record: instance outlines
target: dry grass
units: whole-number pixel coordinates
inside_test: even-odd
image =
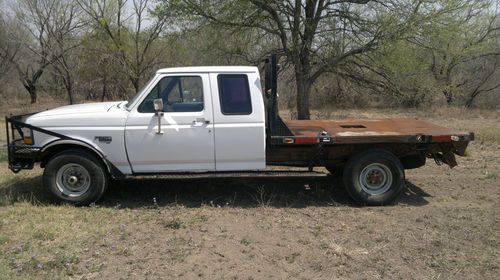
[[[342,189],[338,180],[326,179],[312,181],[270,180],[201,180],[161,182],[155,181],[115,183],[96,206],[79,208],[51,203],[41,185],[41,169],[14,174],[8,171],[5,162],[0,162],[0,279],[54,279],[181,278],[185,279],[206,278],[263,279],[268,278],[328,279],[375,279],[390,278],[413,279],[496,279],[500,273],[500,209],[497,204],[500,199],[500,153],[497,127],[500,116],[486,112],[467,113],[451,110],[447,116],[440,110],[414,113],[447,126],[477,132],[478,140],[471,145],[469,157],[459,159],[459,167],[451,170],[443,166],[439,167],[430,162],[427,166],[407,173],[407,187],[394,206],[356,208]],[[344,111],[329,113],[333,117],[371,117],[412,115],[406,111]]]
[[[500,126],[495,126],[481,128],[479,129],[477,134],[477,138],[479,141],[488,142],[500,143]]]
[[[67,103],[60,100],[55,100],[48,96],[43,96],[39,98],[45,100],[44,102],[34,103],[36,104],[31,104],[28,100],[24,99],[20,100],[13,99],[13,100],[7,98],[3,100],[0,106],[0,115],[5,116],[12,114],[19,114],[35,112],[41,111],[62,106],[67,105]]]

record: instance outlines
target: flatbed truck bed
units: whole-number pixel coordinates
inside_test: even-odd
[[[417,136],[421,136],[430,137],[430,141],[438,142],[441,141],[452,141],[451,136],[456,136],[464,139],[470,137],[470,133],[466,132],[457,131],[416,118],[393,118],[389,119],[356,119],[334,120],[289,120],[284,122],[294,135],[304,137],[313,137],[317,135],[318,131],[325,131],[332,136],[334,143],[362,143],[385,142],[411,142]]]

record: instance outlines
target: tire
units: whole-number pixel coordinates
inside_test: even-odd
[[[56,200],[70,203],[76,205],[88,205],[98,200],[104,193],[107,188],[109,180],[108,175],[106,170],[99,160],[94,156],[86,152],[77,150],[69,150],[60,153],[51,158],[45,167],[43,178],[43,184],[45,188]]]
[[[354,201],[362,204],[374,206],[390,204],[401,192],[405,184],[405,179],[404,168],[399,159],[391,153],[384,150],[367,150],[352,157],[345,166],[344,170],[343,179],[346,190]]]

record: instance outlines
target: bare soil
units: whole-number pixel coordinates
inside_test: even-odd
[[[349,199],[339,179],[329,178],[310,180],[235,180],[135,181],[114,183],[100,202],[90,207],[76,207],[51,203],[41,185],[41,169],[15,174],[7,171],[4,151],[0,159],[0,278],[11,279],[67,278],[82,279],[269,279],[284,278],[307,279],[498,279],[500,269],[500,112],[472,112],[455,109],[444,112],[430,109],[426,111],[336,111],[332,113],[317,112],[316,117],[338,118],[343,117],[420,116],[441,125],[476,132],[477,140],[471,144],[467,157],[458,158],[459,166],[453,169],[430,162],[423,168],[406,171],[407,186],[400,198],[392,205],[381,207],[359,207]]]

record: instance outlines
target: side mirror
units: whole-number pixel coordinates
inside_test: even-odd
[[[153,102],[154,106],[154,110],[157,112],[159,112],[163,111],[163,100],[160,98],[156,99],[155,98]]]
[[[163,115],[163,102],[161,98],[159,98],[153,100],[154,110],[156,111],[157,121],[157,126],[158,126],[156,134],[160,134],[159,135],[163,134],[162,130],[161,129],[161,119]]]

